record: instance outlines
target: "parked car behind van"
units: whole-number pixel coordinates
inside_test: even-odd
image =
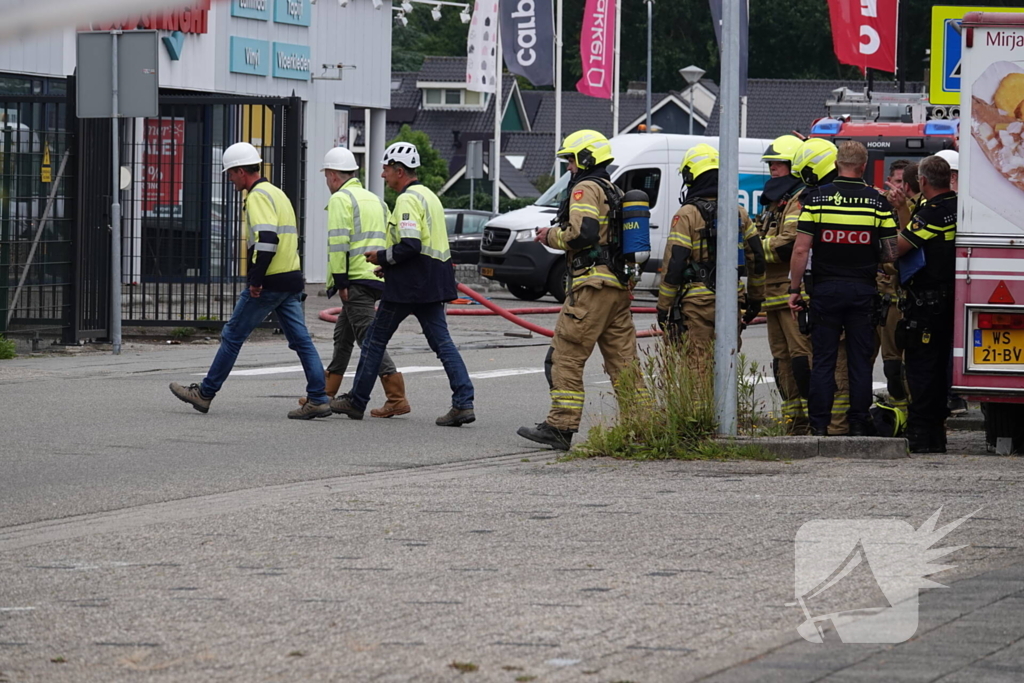
[[[496,215],[492,212],[463,209],[445,209],[445,214],[448,237],[453,263],[458,264],[477,264],[479,260],[481,244],[485,224]]]

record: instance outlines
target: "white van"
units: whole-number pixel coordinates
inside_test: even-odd
[[[561,302],[565,297],[563,279],[565,264],[564,253],[533,241],[538,227],[548,227],[565,195],[570,177],[567,172],[532,205],[494,218],[486,224],[480,254],[479,271],[483,276],[505,284],[513,295],[523,300],[536,300],[548,292]],[[678,168],[685,153],[692,146],[703,143],[718,147],[718,137],[663,134],[628,134],[611,139],[614,160],[609,167],[611,178],[623,190],[642,189],[649,195],[651,208],[651,258],[645,266],[639,288],[656,292],[660,283],[660,270],[672,217],[680,205],[682,181]],[[740,204],[752,214],[759,213],[758,200],[765,182],[769,179],[767,165],[761,162],[761,157],[772,140],[743,138],[740,142]]]

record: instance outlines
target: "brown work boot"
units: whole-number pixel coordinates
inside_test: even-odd
[[[388,418],[399,415],[403,415],[411,412],[411,408],[406,398],[404,380],[402,373],[397,372],[381,376],[380,380],[386,396],[386,403],[380,408],[370,410],[371,417]]]
[[[170,383],[170,389],[174,395],[182,401],[191,404],[193,408],[202,413],[207,413],[212,402],[212,398],[207,398],[201,395],[200,384],[194,383],[187,387],[174,382]]]
[[[325,375],[326,393],[329,398],[333,399],[340,389],[343,379],[343,374],[339,373],[332,373],[325,370]],[[303,397],[297,400],[300,406],[304,406],[308,401],[308,397]]]

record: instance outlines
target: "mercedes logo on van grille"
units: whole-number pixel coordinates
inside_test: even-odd
[[[493,231],[489,230],[485,230],[483,235],[482,242],[482,247],[488,248],[492,246],[494,239],[494,235]]]

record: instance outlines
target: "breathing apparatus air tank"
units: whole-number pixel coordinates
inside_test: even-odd
[[[650,208],[648,196],[644,191],[635,189],[625,193],[622,199],[622,214],[623,218],[622,247],[623,253],[627,261],[638,264],[643,264],[649,259],[651,247],[650,242]]]

